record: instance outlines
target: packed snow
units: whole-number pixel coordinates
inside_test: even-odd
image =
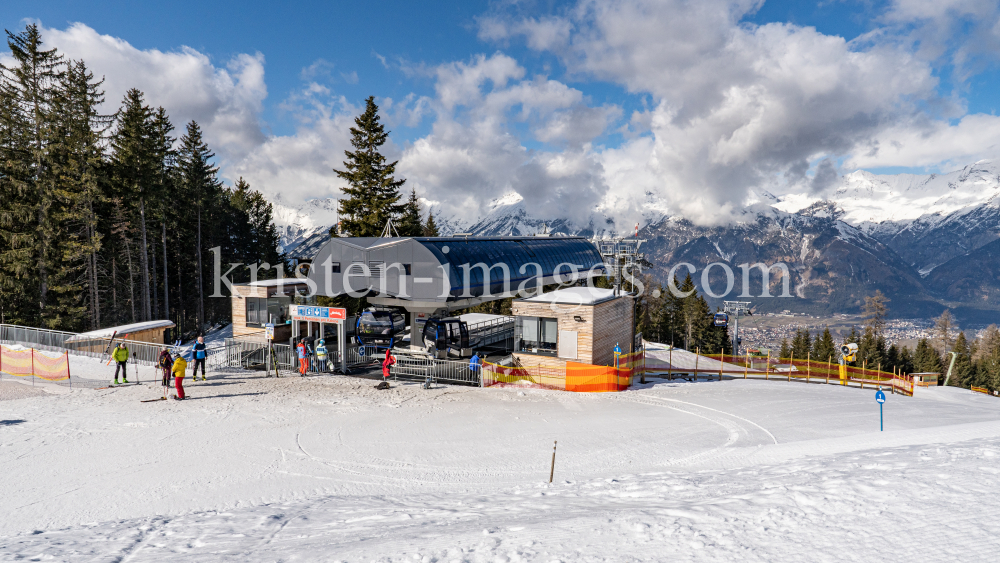
[[[9,478],[0,483],[0,560],[187,561],[628,561],[651,560],[736,561],[900,561],[991,560],[1000,546],[1000,399],[953,388],[919,389],[913,398],[890,395],[885,407],[886,431],[878,432],[879,412],[872,390],[778,381],[669,382],[655,379],[622,393],[582,394],[553,391],[441,386],[429,390],[398,381],[390,391],[377,391],[372,380],[335,376],[265,378],[254,372],[211,373],[207,382],[187,383],[188,401],[139,402],[163,396],[152,368],[139,368],[144,384],[98,389],[36,384],[34,394],[8,393],[9,386],[32,387],[5,375],[0,385],[0,459]],[[95,382],[109,381],[114,369],[97,360],[71,356],[75,377]],[[558,440],[553,484],[548,484],[553,442]]]

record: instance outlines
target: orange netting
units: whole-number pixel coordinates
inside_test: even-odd
[[[51,381],[65,380],[70,379],[70,374],[68,354],[63,354],[57,357],[51,357],[33,349],[21,350],[16,350],[0,345],[0,372],[6,373],[17,376],[34,376]]]
[[[533,366],[529,367],[521,366],[508,367],[484,362],[482,369],[483,386],[488,387],[520,387],[553,389],[577,392],[609,392],[625,390],[631,386],[633,375],[642,370],[643,353],[623,354],[620,359],[618,368],[611,366],[599,366],[568,361],[565,368]]]

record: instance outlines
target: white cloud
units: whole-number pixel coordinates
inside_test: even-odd
[[[101,34],[81,23],[74,23],[64,30],[43,27],[42,35],[46,45],[53,46],[70,58],[84,61],[97,78],[103,76],[106,95],[105,111],[112,113],[118,108],[127,90],[134,87],[142,91],[148,104],[166,108],[179,136],[189,120],[195,120],[202,126],[208,142],[223,160],[239,157],[265,140],[258,120],[267,91],[264,79],[264,57],[261,53],[236,55],[222,68],[217,68],[207,56],[191,48],[183,47],[177,51],[141,50],[118,38]]]

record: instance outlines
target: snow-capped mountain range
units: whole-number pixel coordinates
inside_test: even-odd
[[[703,227],[668,213],[655,194],[647,194],[645,221],[639,235],[649,241],[644,248],[655,266],[653,274],[664,283],[671,265],[684,261],[701,266],[720,261],[735,265],[746,262],[789,263],[794,293],[802,299],[763,304],[763,308],[823,310],[827,312],[855,312],[865,296],[877,288],[898,301],[890,306],[899,314],[930,315],[946,307],[974,319],[1000,315],[1000,254],[1000,162],[981,161],[947,174],[916,175],[912,174],[878,175],[863,170],[843,175],[837,184],[820,194],[761,192],[728,226]],[[618,225],[624,221],[596,212],[584,226],[558,217],[539,217],[532,214],[519,194],[509,192],[490,203],[476,222],[434,214],[442,234],[468,232],[477,235],[531,235],[543,232],[601,237],[634,232],[634,225]],[[294,207],[275,201],[275,217],[287,249],[336,223],[336,200],[325,198]]]

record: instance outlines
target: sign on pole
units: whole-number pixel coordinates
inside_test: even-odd
[[[880,431],[884,431],[883,405],[885,403],[886,399],[885,395],[881,389],[879,389],[876,394],[876,400],[880,406]]]
[[[274,341],[274,324],[265,324],[265,336],[266,340],[270,341]]]

